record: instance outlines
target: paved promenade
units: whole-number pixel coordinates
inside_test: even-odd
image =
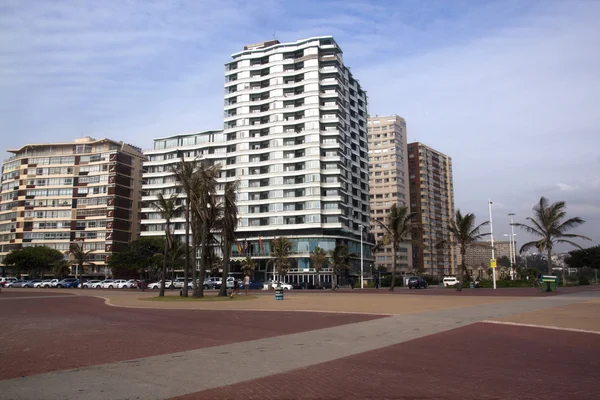
[[[149,302],[138,299],[155,293],[118,292],[5,290],[0,296],[0,316],[3,320],[0,378],[0,399],[157,399],[264,398],[457,398],[598,398],[593,381],[600,357],[600,291],[587,291],[556,296],[463,296],[435,294],[420,294],[320,293],[287,293],[284,302],[275,302],[271,295],[261,295],[255,300],[228,302]],[[566,383],[546,390],[534,383],[560,373]],[[528,369],[521,377],[518,364]],[[156,310],[148,307],[181,308]]]

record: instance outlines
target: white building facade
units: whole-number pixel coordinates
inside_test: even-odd
[[[354,255],[351,261],[354,271],[358,272],[360,260],[361,225],[367,233],[369,226],[369,194],[367,140],[367,95],[343,63],[341,50],[331,36],[300,40],[292,43],[266,42],[248,46],[232,56],[232,61],[225,65],[224,131],[178,136],[156,140],[154,150],[148,152],[146,194],[145,200],[151,201],[160,189],[165,193],[176,190],[174,179],[165,169],[166,164],[178,161],[178,156],[211,158],[222,165],[221,182],[240,179],[238,242],[233,249],[233,263],[251,255],[258,264],[258,279],[267,278],[272,272],[270,243],[274,237],[287,236],[293,244],[290,270],[284,280],[290,282],[314,281],[314,270],[310,267],[309,254],[318,246],[329,252],[338,244],[346,244]],[[161,221],[151,209],[144,209],[143,235],[160,232]],[[366,264],[371,262],[366,233],[363,240],[363,256]],[[184,234],[183,221],[176,221],[176,234]],[[331,281],[330,271],[322,272],[322,280]]]

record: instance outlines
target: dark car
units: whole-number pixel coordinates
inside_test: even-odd
[[[410,277],[408,281],[408,285],[409,289],[416,288],[414,289],[419,289],[421,288],[426,289],[428,286],[426,280],[421,277]]]
[[[79,285],[79,280],[78,280],[74,278],[65,278],[67,279],[60,280],[56,285],[57,288],[77,288]]]
[[[262,290],[264,287],[264,282],[259,281],[255,280],[250,280],[248,287],[250,290],[259,289],[257,290]],[[242,289],[246,288],[245,287],[243,281],[241,281],[239,288]]]

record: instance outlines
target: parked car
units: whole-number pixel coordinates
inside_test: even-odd
[[[455,277],[444,277],[443,279],[443,283],[444,287],[453,286],[458,284],[459,282],[459,280]]]
[[[105,289],[109,289],[118,288],[120,284],[122,284],[126,282],[126,280],[119,279],[121,280],[111,280],[108,282],[103,283],[102,287]]]
[[[57,283],[61,280],[60,279],[56,279],[51,279],[45,280],[41,282],[39,287],[44,288],[49,288],[56,287]]]
[[[114,281],[113,279],[106,279],[101,281],[90,285],[91,288],[98,289],[102,289],[104,288],[104,284],[110,283]]]
[[[182,289],[184,286],[185,278],[181,277],[180,278],[176,278],[172,283],[171,287],[167,286],[167,287],[172,289],[173,288]],[[188,279],[188,287],[192,288],[193,283],[192,279]]]
[[[290,284],[278,281],[269,281],[264,283],[263,287],[265,290],[270,289],[268,288],[274,289],[279,286],[281,286],[281,288],[285,290],[290,290],[294,287]]]
[[[161,281],[157,281],[159,282],[153,282],[147,285],[146,288],[149,289],[160,289],[161,285]],[[173,288],[173,282],[170,280],[166,280],[165,283],[165,287],[168,288]]]
[[[421,289],[421,288],[425,289],[429,286],[425,279],[419,276],[415,276],[417,277],[410,277],[408,280],[408,288],[410,289],[414,288],[417,289]]]
[[[216,277],[210,277],[212,278],[207,278],[203,283],[204,290],[205,289],[220,289],[220,288],[222,284],[222,278]]]
[[[77,288],[79,285],[79,280],[74,278],[65,278],[65,279],[58,281],[56,285],[57,288]]]
[[[35,280],[26,281],[22,286],[22,287],[27,288],[34,288],[36,284],[40,283],[43,281],[39,279],[33,279]]]
[[[321,286],[318,286],[310,282],[295,282],[297,283],[292,283],[292,287],[297,290],[300,289],[321,289],[323,284],[326,282],[320,282]]]
[[[263,290],[264,288],[264,282],[263,282],[256,280],[250,280],[249,282],[248,289],[251,290]],[[239,284],[239,288],[241,289],[245,289],[245,286],[242,280],[239,280],[242,282]]]
[[[117,284],[117,288],[124,289],[128,289],[137,288],[137,282],[135,279],[131,279],[124,282],[120,282]]]
[[[40,280],[34,284],[34,288],[40,288],[44,287],[43,285],[47,283],[47,284],[51,284],[51,279],[47,279],[45,280]]]
[[[84,287],[82,288],[94,288],[96,284],[103,282],[100,280],[91,280],[84,282],[82,286]]]
[[[15,281],[11,281],[6,284],[6,287],[13,288],[20,288],[28,281],[22,280],[13,280]]]
[[[8,284],[11,282],[19,280],[15,277],[0,277],[0,286],[3,287],[8,287]]]
[[[243,284],[243,280],[239,278],[236,278],[232,276],[230,276],[227,278],[226,285],[227,289],[233,289],[234,287],[234,283],[237,279],[238,285],[238,287],[242,288],[241,287],[242,282]]]

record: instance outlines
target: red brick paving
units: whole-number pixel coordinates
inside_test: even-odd
[[[9,288],[7,289],[3,289],[0,295],[0,300],[4,298],[24,298],[31,297],[52,296],[74,296],[74,294],[66,292],[64,293],[50,292],[30,291],[26,289],[13,289]]]
[[[362,399],[458,399],[462,400],[499,399],[600,399],[598,381],[600,366],[600,335],[479,323],[465,327],[366,353],[259,379],[179,397],[176,400],[209,399]]]
[[[179,310],[162,310],[118,308],[105,305],[102,299],[89,297],[65,298],[28,299],[9,301],[0,301],[0,361],[0,380],[22,376],[164,354],[318,329],[379,318],[371,315],[312,313]]]

